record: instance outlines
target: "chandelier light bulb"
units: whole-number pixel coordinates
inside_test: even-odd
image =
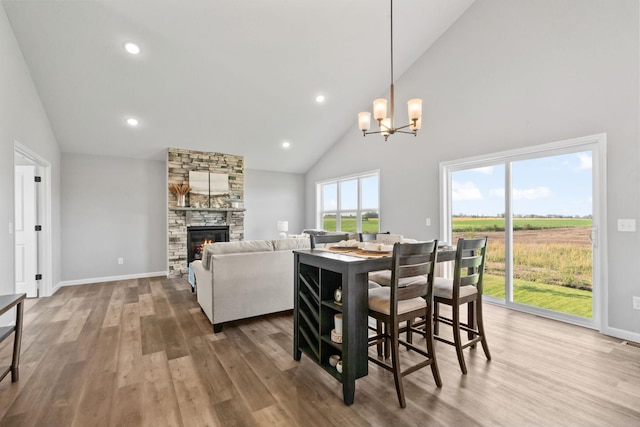
[[[374,118],[379,121],[380,120],[384,119],[387,115],[387,100],[385,99],[376,99],[373,103],[373,110]]]
[[[420,119],[422,114],[422,100],[420,99],[412,99],[408,101],[408,110],[409,120],[412,121]]]
[[[367,131],[370,129],[371,121],[371,113],[369,112],[360,112],[358,115],[359,128],[363,131]]]

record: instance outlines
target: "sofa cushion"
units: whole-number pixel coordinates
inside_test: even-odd
[[[307,236],[307,238],[290,238],[273,240],[273,247],[275,251],[289,250],[308,249],[310,248],[310,240]]]
[[[210,261],[211,255],[216,255],[238,253],[263,252],[268,251],[274,251],[272,241],[266,240],[248,240],[244,241],[224,242],[218,242],[204,246],[203,265],[205,269],[210,269]]]

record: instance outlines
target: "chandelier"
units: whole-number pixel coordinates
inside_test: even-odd
[[[422,104],[422,99],[410,99],[408,102],[408,114],[410,123],[399,127],[395,127],[394,118],[394,85],[393,62],[393,0],[390,0],[391,8],[391,23],[390,27],[391,39],[391,74],[389,116],[387,116],[388,104],[386,99],[382,98],[373,101],[373,112],[374,118],[378,121],[379,131],[369,131],[371,124],[371,112],[360,112],[358,115],[359,128],[363,131],[363,136],[370,134],[382,134],[386,142],[390,134],[401,133],[417,135],[417,131],[421,128]]]

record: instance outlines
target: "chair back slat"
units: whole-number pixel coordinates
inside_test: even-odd
[[[477,255],[473,256],[468,256],[461,259],[460,263],[460,267],[463,268],[474,268],[478,267],[482,264],[483,260],[483,256],[481,255]]]
[[[431,261],[426,262],[421,262],[416,264],[399,266],[401,267],[398,270],[398,277],[403,278],[424,275],[429,274],[431,267]]]
[[[424,285],[413,285],[405,287],[399,287],[397,290],[396,297],[397,301],[402,301],[411,299],[419,297],[424,297],[428,291],[428,286],[426,282]]]
[[[465,276],[461,276],[460,279],[460,287],[469,286],[473,286],[477,285],[479,280],[480,276],[477,272],[476,274],[473,274]]]

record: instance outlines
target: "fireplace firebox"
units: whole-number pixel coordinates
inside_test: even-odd
[[[187,228],[187,265],[196,260],[201,260],[203,255],[203,249],[205,244],[217,242],[229,242],[229,226],[192,226]]]

